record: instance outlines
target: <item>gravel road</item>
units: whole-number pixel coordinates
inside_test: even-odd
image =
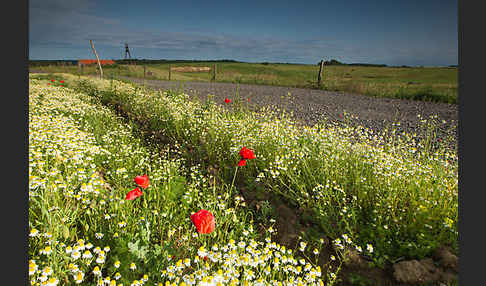
[[[251,109],[263,106],[269,106],[273,109],[283,109],[286,105],[286,110],[293,111],[294,119],[310,126],[325,118],[329,121],[343,122],[342,116],[343,112],[353,116],[350,122],[378,131],[388,126],[393,122],[400,121],[399,131],[418,132],[419,114],[423,118],[427,118],[432,115],[436,115],[440,121],[439,136],[453,135],[457,139],[458,105],[452,104],[427,102],[397,99],[383,98],[337,92],[309,89],[275,86],[208,82],[185,82],[181,85],[185,92],[191,96],[196,96],[205,102],[208,94],[214,95],[213,99],[218,103],[225,105],[223,100],[227,97],[234,100],[237,90],[243,102],[248,102]],[[170,89],[180,89],[181,82],[156,80],[146,80],[145,83],[147,87],[165,90]],[[143,83],[143,79],[120,77],[138,83]],[[291,96],[288,100],[288,92]],[[455,129],[451,132],[451,127]]]
[[[394,122],[400,122],[399,131],[420,133],[419,128],[420,119],[418,115],[424,118],[435,115],[440,121],[438,137],[452,136],[457,141],[458,105],[452,104],[374,97],[362,95],[311,89],[264,85],[226,83],[214,82],[191,82],[187,81],[182,84],[184,92],[203,101],[207,99],[208,94],[212,94],[215,102],[225,106],[224,99],[229,98],[234,101],[237,92],[244,103],[248,102],[250,109],[255,110],[266,105],[273,110],[277,109],[291,111],[296,121],[311,126],[325,118],[329,122],[344,123],[342,116],[344,112],[352,117],[347,116],[349,122],[378,131],[382,130]],[[145,80],[145,84],[147,87],[162,90],[173,89],[177,90],[181,87],[181,83],[176,81],[152,80]],[[119,78],[142,84],[144,79],[133,78],[120,76]],[[31,73],[36,73],[36,70],[30,70]]]

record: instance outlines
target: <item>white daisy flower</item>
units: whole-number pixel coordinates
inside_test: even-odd
[[[79,271],[73,275],[74,280],[76,284],[79,284],[83,282],[84,277],[84,273],[81,271]]]

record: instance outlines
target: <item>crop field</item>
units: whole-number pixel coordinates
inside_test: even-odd
[[[458,260],[458,159],[456,150],[438,142],[434,148],[417,140],[414,134],[381,133],[355,126],[338,126],[322,123],[310,127],[300,126],[284,115],[266,110],[252,111],[228,98],[225,109],[209,100],[203,104],[180,91],[147,89],[142,86],[116,80],[75,75],[71,73],[29,74],[29,277],[32,285],[406,285],[440,281],[454,286],[458,265],[436,255],[444,252]],[[262,69],[274,69],[278,79],[264,78],[263,83],[294,85],[296,74],[302,74],[302,81],[312,78],[317,67],[275,66],[261,65]],[[432,260],[433,276],[405,277],[401,263],[415,261],[420,264]],[[458,70],[445,70],[430,75],[443,74],[442,83],[434,85],[435,80],[423,78],[423,85],[445,90],[454,90],[453,73]],[[332,67],[324,77],[331,83],[332,74],[348,73],[364,78],[357,67]],[[248,65],[248,74],[239,63],[240,81],[250,81],[258,64]],[[231,80],[232,66],[218,64],[219,80]],[[155,77],[164,77],[164,69],[164,65],[151,67]],[[198,81],[209,74],[188,73],[187,78]],[[394,80],[380,82],[374,78],[374,84],[397,85]],[[336,80],[335,87],[344,88],[344,81]],[[126,67],[115,67],[112,72],[122,72]]]
[[[325,65],[323,70],[321,88],[325,90],[361,94],[372,96],[449,103],[458,103],[458,70],[454,67],[388,67],[337,65]],[[216,64],[216,82],[224,82],[273,85],[309,88],[317,88],[318,65],[258,63],[206,62],[185,62],[170,64],[171,68],[182,67],[208,67],[212,69]],[[107,66],[103,68],[106,77],[117,76],[144,77],[144,66],[119,64],[112,66]],[[177,81],[211,81],[213,71],[195,72],[180,72],[173,70],[170,79]],[[145,78],[167,80],[169,79],[169,63],[162,64],[146,64],[145,69]],[[46,66],[31,68],[46,72],[66,72],[77,74],[81,72],[78,67],[70,66]],[[83,74],[98,74],[95,65],[83,69]]]

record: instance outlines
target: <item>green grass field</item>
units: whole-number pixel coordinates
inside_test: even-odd
[[[449,103],[458,104],[458,69],[451,67],[385,67],[334,65],[324,66],[322,79],[320,88],[325,90],[347,92],[373,96]],[[171,67],[190,66],[205,66],[212,67],[216,64],[216,82],[222,82],[274,85],[309,88],[317,88],[317,76],[319,69],[319,65],[242,63],[224,62],[188,62],[186,63],[172,63]],[[121,75],[142,78],[144,74],[144,67],[140,65],[117,65],[113,67],[107,66],[103,68],[106,77]],[[179,72],[171,71],[171,80],[178,81],[210,81],[212,77],[212,72]],[[169,80],[169,63],[146,65],[146,71],[153,73],[146,79],[154,79]],[[80,68],[72,66],[46,66],[34,68],[47,72],[67,72],[75,74],[80,74]],[[96,66],[84,67],[83,74],[97,74]]]
[[[217,281],[226,284],[273,285],[281,280],[286,285],[324,285],[347,285],[340,271],[352,251],[365,258],[370,268],[384,268],[397,261],[430,257],[437,248],[448,245],[457,254],[458,230],[458,162],[457,154],[442,145],[433,150],[415,140],[414,135],[392,136],[373,133],[360,128],[317,125],[311,128],[298,128],[291,119],[275,114],[249,112],[239,105],[226,111],[214,103],[201,104],[176,91],[155,91],[123,82],[62,74],[29,76],[29,275],[31,282],[48,281],[49,285],[92,285],[96,283],[114,285],[192,285]],[[214,231],[208,234],[198,233],[189,216],[201,209],[211,210],[217,223]],[[143,174],[149,175],[150,183],[136,200],[126,200],[125,195],[135,187],[134,178]],[[239,166],[242,146],[252,149],[255,155],[245,166]],[[298,217],[293,224],[287,217]]]

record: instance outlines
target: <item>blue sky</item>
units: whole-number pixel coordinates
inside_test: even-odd
[[[124,43],[128,43],[133,57],[140,59],[187,59],[206,60],[229,59],[248,62],[281,62],[315,64],[322,58],[335,59],[347,63],[368,63],[394,65],[408,65],[439,66],[454,65],[458,63],[458,36],[457,1],[442,0],[360,1],[353,0],[333,1],[251,1],[107,1],[85,0],[29,0],[29,58],[33,60],[46,59],[71,59],[94,58],[89,42],[91,38],[101,59],[124,59]]]

